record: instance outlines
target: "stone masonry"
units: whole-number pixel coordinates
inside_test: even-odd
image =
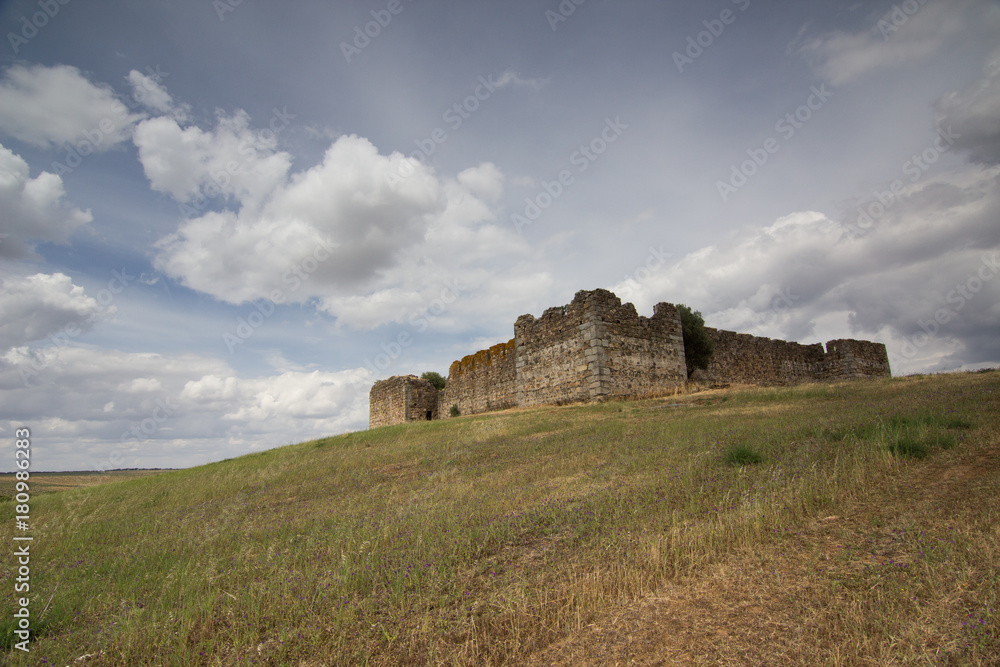
[[[569,305],[547,309],[540,318],[522,314],[514,325],[515,338],[452,363],[446,387],[440,392],[428,382],[412,376],[397,376],[375,383],[370,394],[370,427],[448,417],[453,406],[465,415],[515,407],[661,395],[683,386],[687,379],[681,323],[678,309],[670,303],[657,303],[651,318],[639,316],[631,303],[624,304],[609,290],[579,291]],[[828,341],[825,352],[821,343],[807,345],[706,328],[716,347],[708,369],[698,374],[711,382],[759,385],[777,385],[891,376],[885,345],[851,339]]]

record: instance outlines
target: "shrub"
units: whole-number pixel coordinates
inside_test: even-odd
[[[683,303],[677,306],[681,319],[684,348],[688,377],[697,368],[702,370],[707,369],[714,350],[714,344],[706,332],[703,317],[699,311],[694,311]]]
[[[450,409],[449,412],[450,417],[457,417],[461,415],[461,413],[457,405],[458,404],[453,404]]]
[[[741,466],[757,464],[763,462],[763,457],[749,446],[743,445],[739,445],[730,448],[726,454],[726,462],[731,465],[737,465]]]
[[[421,378],[428,381],[439,390],[443,389],[446,385],[446,379],[436,372],[430,371],[422,373]]]

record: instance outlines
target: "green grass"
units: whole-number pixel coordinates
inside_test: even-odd
[[[181,471],[32,498],[32,610],[39,612],[51,595],[51,606],[37,626],[30,661],[16,651],[7,652],[8,664],[70,664],[85,652],[98,656],[87,665],[277,665],[516,664],[535,651],[584,628],[612,605],[626,605],[752,550],[767,551],[805,524],[849,502],[881,506],[893,481],[920,454],[959,453],[969,437],[996,432],[998,414],[983,409],[1000,390],[1000,374],[967,374],[845,384],[725,392],[665,399],[523,410],[383,428],[313,441]],[[865,613],[883,624],[840,639],[855,650],[872,641],[892,645],[893,623],[911,613],[894,601]],[[14,503],[0,502],[0,538],[10,545]],[[994,609],[998,587],[990,582],[977,602]],[[16,565],[7,556],[2,562],[3,581],[11,582]],[[985,634],[976,640],[988,651],[1000,646]],[[983,551],[971,532],[962,549]],[[994,508],[993,495],[980,498],[981,508]]]
[[[725,457],[728,464],[740,466],[758,464],[763,461],[763,457],[752,448],[744,445],[736,445],[727,450]]]

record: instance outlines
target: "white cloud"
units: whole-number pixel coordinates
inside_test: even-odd
[[[232,198],[247,205],[257,205],[284,179],[291,164],[291,155],[276,151],[277,137],[272,130],[256,131],[251,128],[249,116],[242,110],[231,116],[219,115],[215,131],[206,131],[194,126],[182,128],[175,119],[163,116],[143,121],[135,128],[134,139],[144,171],[153,189],[170,195],[180,203],[193,203],[192,210],[198,211],[204,208],[204,198]]]
[[[841,337],[877,337],[890,345],[890,352],[904,365],[895,372],[921,369],[929,359],[944,368],[1000,358],[1000,340],[980,332],[1000,330],[1000,268],[992,268],[1000,257],[1000,168],[988,170],[970,169],[952,176],[942,176],[915,188],[886,212],[863,236],[852,238],[845,227],[816,212],[796,213],[726,243],[704,248],[657,272],[641,282],[627,281],[610,288],[625,300],[633,301],[641,312],[650,312],[657,301],[684,303],[702,311],[711,326],[806,342]],[[929,330],[935,335],[927,341],[922,333]]]
[[[187,121],[190,113],[189,105],[179,105],[175,103],[172,97],[160,83],[161,75],[157,72],[151,72],[152,76],[148,76],[136,70],[131,70],[128,76],[126,77],[133,91],[133,99],[142,104],[147,108],[160,114],[169,115],[181,122]]]
[[[65,346],[32,351],[21,347],[0,356],[0,432],[9,432],[18,424],[30,423],[37,444],[33,464],[40,469],[91,469],[129,467],[185,467],[265,448],[367,427],[369,373],[362,369],[333,372],[287,372],[271,377],[241,378],[223,361],[194,355],[167,356]],[[22,381],[22,371],[41,368],[26,386]]]
[[[181,223],[177,233],[160,240],[156,267],[192,288],[233,303],[262,299],[301,304],[315,299],[318,308],[338,318],[339,323],[367,329],[389,322],[402,322],[433,304],[449,281],[461,280],[474,292],[509,275],[510,268],[489,270],[502,256],[528,254],[527,245],[511,231],[495,225],[494,207],[502,192],[503,174],[490,162],[461,172],[456,179],[441,179],[427,167],[400,154],[382,155],[366,138],[350,135],[339,137],[327,151],[321,164],[289,176],[268,190],[268,183],[246,196],[260,205],[245,204],[238,210],[213,211]],[[156,186],[185,198],[196,186],[197,166],[155,170],[149,153],[143,161]],[[204,131],[188,128],[193,143],[202,142],[204,155],[215,161],[218,144]],[[142,143],[148,128],[177,124],[159,119],[143,123],[135,134]],[[167,173],[188,181],[167,187]],[[447,320],[434,320],[437,325],[450,326]]]
[[[0,258],[21,258],[34,256],[32,246],[35,241],[65,243],[74,229],[93,220],[90,212],[67,206],[63,203],[64,191],[62,179],[54,174],[43,172],[31,179],[28,164],[20,157],[0,144],[0,219],[4,233],[0,240]]]
[[[538,90],[547,85],[549,79],[525,78],[516,73],[511,70],[506,70],[501,75],[495,84],[497,88],[503,88],[508,86],[523,87],[527,86]]]
[[[896,5],[886,14],[873,18],[871,28],[855,33],[838,31],[806,41],[800,50],[810,62],[816,75],[833,85],[843,85],[876,71],[915,64],[936,54],[948,40],[971,29],[983,28],[985,23],[995,23],[989,3],[979,0],[957,0],[953,2],[927,2],[914,13],[905,13],[900,5]]]
[[[503,191],[504,174],[492,163],[487,162],[475,167],[469,168],[457,174],[457,181],[474,195],[487,202],[494,203],[498,201]]]
[[[128,107],[120,101],[109,86],[92,84],[77,68],[65,65],[49,67],[41,65],[13,65],[6,70],[4,79],[0,81],[0,130],[20,140],[43,148],[75,146],[84,142],[94,151],[106,150],[129,139],[133,124],[143,116],[130,113]]]
[[[86,295],[83,287],[74,285],[68,276],[58,273],[53,275],[38,274],[22,278],[9,278],[0,282],[0,352],[60,333],[66,338],[90,329],[101,314],[110,314],[112,310],[105,311],[95,299]]]

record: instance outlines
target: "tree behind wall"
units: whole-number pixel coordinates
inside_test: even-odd
[[[714,350],[713,342],[707,333],[702,315],[699,311],[694,311],[688,306],[680,304],[677,308],[681,318],[687,373],[689,378],[695,369],[707,369]]]
[[[439,390],[443,389],[446,384],[446,379],[437,372],[428,371],[421,374],[421,378],[430,382]]]

